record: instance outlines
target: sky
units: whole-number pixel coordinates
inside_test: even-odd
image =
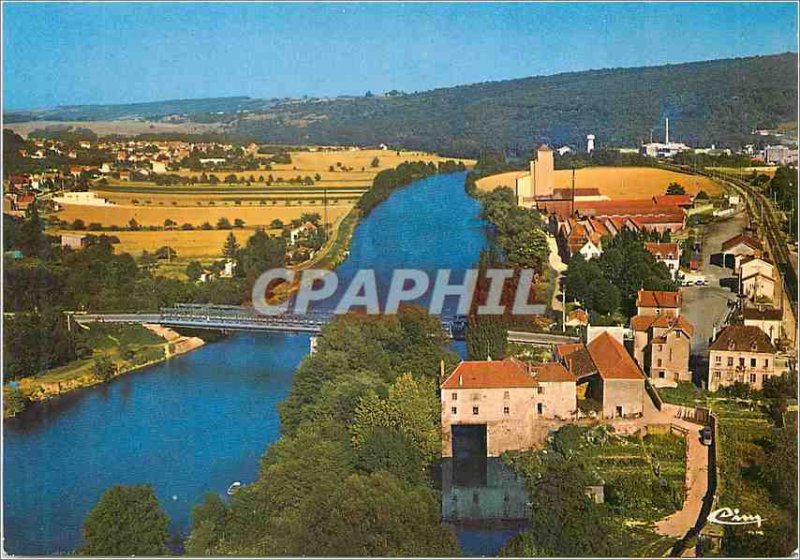
[[[100,104],[239,95],[261,98],[340,95],[397,90],[411,92],[463,84],[599,68],[642,66],[797,51],[797,4],[793,2],[755,3],[480,3],[293,3],[289,4],[215,3],[3,3],[3,101],[5,110],[76,104]]]

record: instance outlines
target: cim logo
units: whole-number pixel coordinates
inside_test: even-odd
[[[760,528],[763,521],[766,521],[759,515],[748,515],[740,514],[739,508],[733,508],[723,507],[711,512],[708,517],[710,522],[722,525],[729,525],[733,526],[755,524]]]

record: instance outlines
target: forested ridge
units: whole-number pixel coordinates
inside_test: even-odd
[[[753,142],[753,128],[770,128],[796,120],[797,78],[797,54],[785,54],[648,67],[595,70],[466,85],[408,94],[376,95],[320,100],[263,101],[238,98],[215,100],[214,109],[229,108],[221,114],[210,113],[208,100],[185,101],[180,103],[146,104],[141,109],[150,118],[167,115],[179,105],[181,114],[197,122],[222,122],[232,137],[291,144],[344,144],[373,145],[384,143],[399,147],[434,151],[450,155],[477,155],[480,151],[494,148],[525,153],[533,142],[584,145],[586,133],[596,134],[598,147],[636,146],[640,140],[649,140],[651,128],[655,137],[663,140],[663,117],[671,117],[672,138],[689,144],[738,146]],[[58,120],[76,119],[90,120],[115,114],[108,106],[87,106],[50,110],[45,117]]]

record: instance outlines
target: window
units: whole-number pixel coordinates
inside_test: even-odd
[[[537,394],[543,394],[544,392],[544,387],[540,386],[538,386],[537,389]]]
[[[728,367],[733,366],[733,357],[728,357],[727,362]]]
[[[769,359],[765,359],[764,362],[764,367],[767,368],[769,367]]]
[[[457,400],[458,394],[454,392],[453,394],[452,392],[452,400],[455,401]]]
[[[537,403],[536,410],[537,408],[537,414],[542,415],[543,413],[543,403]]]
[[[757,366],[757,362],[756,358],[751,358],[750,363],[750,367],[753,368]]]
[[[745,358],[739,358],[739,365],[740,367],[744,367],[745,365]]]
[[[472,410],[474,416],[479,414],[479,408],[478,406],[474,406]]]
[[[671,347],[669,350],[669,361],[672,361],[673,357],[673,350]]]
[[[722,359],[722,357],[718,355],[715,358],[715,363],[721,363]]]
[[[662,360],[663,359],[659,358],[657,360],[657,367],[661,367],[662,365]]]
[[[714,374],[714,378],[719,379],[721,378],[721,372],[719,371],[715,371]]]
[[[503,396],[504,400],[506,400],[510,399],[510,391],[504,391],[504,395]]]
[[[757,377],[755,373],[751,373],[750,376],[750,383],[756,384]]]
[[[507,405],[503,410],[504,414],[506,415],[510,414],[510,409]]]
[[[661,370],[659,373],[659,377],[660,379],[664,379],[665,377],[665,371]]]
[[[451,410],[452,414],[455,415],[457,414],[457,409],[456,407],[452,407]]]

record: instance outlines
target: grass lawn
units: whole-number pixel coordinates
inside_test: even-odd
[[[107,325],[95,324],[82,331],[85,344],[92,352],[90,357],[77,360],[59,367],[49,370],[38,376],[20,379],[20,387],[24,394],[36,397],[40,394],[48,394],[59,389],[61,384],[74,384],[78,386],[89,386],[97,381],[93,372],[94,360],[100,356],[108,356],[122,370],[163,357],[165,340],[140,325]]]

